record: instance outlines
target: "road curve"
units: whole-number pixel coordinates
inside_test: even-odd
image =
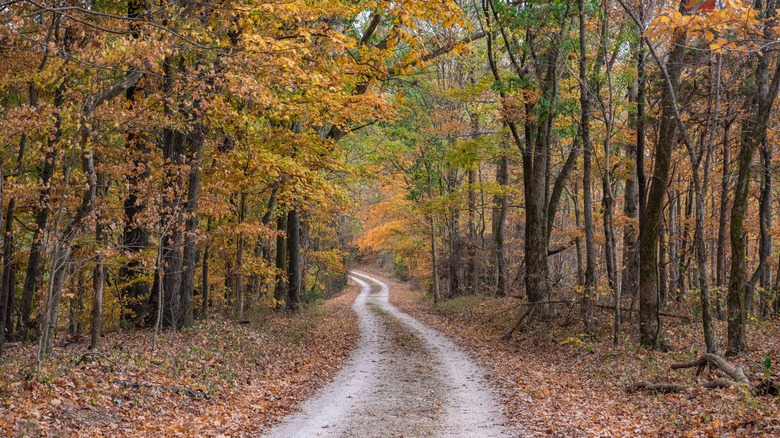
[[[350,278],[363,288],[352,306],[359,320],[360,339],[351,356],[332,382],[300,406],[300,411],[290,415],[262,436],[275,438],[308,437],[505,437],[515,436],[504,429],[500,406],[482,376],[484,372],[469,359],[467,355],[450,340],[439,332],[426,326],[389,303],[389,287],[377,278],[352,270]]]

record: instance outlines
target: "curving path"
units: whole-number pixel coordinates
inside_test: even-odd
[[[358,315],[361,338],[351,357],[332,382],[300,406],[300,412],[289,415],[284,421],[266,433],[266,437],[505,437],[513,436],[501,426],[504,421],[499,405],[482,377],[482,371],[448,338],[397,309],[388,302],[389,288],[383,281],[353,270],[350,277],[363,288],[352,307]]]

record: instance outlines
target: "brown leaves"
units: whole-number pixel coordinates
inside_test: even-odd
[[[579,326],[564,326],[562,318],[547,326],[532,326],[511,341],[501,341],[501,335],[514,323],[515,313],[511,311],[516,302],[513,298],[498,299],[479,296],[443,302],[436,308],[428,301],[421,300],[422,292],[405,283],[390,282],[392,303],[429,325],[453,336],[487,371],[489,380],[498,388],[505,404],[506,415],[523,436],[734,436],[771,435],[780,433],[780,418],[774,397],[756,397],[737,389],[696,389],[691,392],[654,395],[649,393],[625,394],[625,386],[641,380],[687,383],[694,376],[682,376],[667,368],[674,360],[699,354],[700,323],[693,321],[677,326],[668,339],[677,348],[669,353],[636,350],[636,340],[627,340],[617,349],[612,348],[609,330],[611,314],[598,315],[603,332],[597,332],[596,340],[589,340],[593,354],[581,354],[578,348],[561,346],[560,341],[578,336]],[[767,345],[767,350],[750,352],[740,363],[759,372],[763,355],[777,353],[780,328],[775,322],[754,328],[750,345]],[[379,272],[375,269],[360,267],[364,272]],[[623,329],[624,333],[632,333],[627,324]]]
[[[105,342],[109,348],[104,355],[112,361],[94,358],[75,364],[87,345],[78,342],[58,348],[59,355],[36,376],[30,373],[29,358],[34,356],[35,345],[25,345],[9,350],[3,366],[4,373],[0,389],[0,411],[5,412],[0,422],[0,435],[44,435],[61,432],[89,435],[125,436],[154,435],[187,436],[253,434],[280,419],[309,394],[328,381],[348,355],[356,339],[357,329],[350,305],[356,291],[352,291],[323,304],[321,311],[297,315],[269,315],[258,324],[245,326],[222,320],[206,322],[187,333],[167,333],[162,336],[157,352],[151,352],[151,331],[135,331],[108,335]],[[189,392],[203,391],[213,395],[213,399],[192,396]],[[138,387],[116,383],[124,380],[141,383]],[[171,391],[165,388],[180,388],[184,391]]]

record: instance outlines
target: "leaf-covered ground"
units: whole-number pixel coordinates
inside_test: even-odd
[[[63,339],[56,350],[56,358],[48,362],[40,374],[34,374],[35,345],[11,346],[0,362],[0,436],[58,436],[64,432],[69,435],[138,436],[253,436],[291,411],[295,405],[329,380],[348,356],[357,339],[357,324],[351,305],[359,289],[353,286],[337,297],[296,315],[277,314],[264,317],[246,326],[223,320],[203,321],[186,333],[165,332],[156,350],[152,352],[152,331],[134,331],[109,334],[104,340],[104,356],[91,356],[78,363],[87,347],[86,341],[67,344]],[[139,383],[142,387],[133,387],[121,382]]]
[[[561,308],[561,318],[550,324],[527,327],[508,341],[500,340],[517,318],[516,299],[487,299],[483,297],[464,297],[437,305],[423,297],[422,289],[409,282],[392,281],[392,303],[429,325],[451,335],[487,369],[503,397],[507,416],[515,428],[530,436],[776,436],[780,435],[780,402],[774,397],[757,397],[738,389],[724,390],[696,389],[691,393],[661,395],[643,392],[627,394],[626,387],[639,379],[659,382],[696,383],[695,370],[671,371],[669,365],[695,358],[703,351],[699,322],[682,323],[678,320],[666,320],[667,338],[675,349],[667,353],[652,352],[638,348],[633,326],[625,323],[620,347],[612,348],[611,313],[601,313],[599,324],[601,330],[594,341],[581,338],[578,311]],[[731,360],[742,365],[757,379],[764,376],[764,357],[769,355],[776,361],[780,360],[780,326],[775,322],[751,324],[748,344],[756,347],[743,357]],[[389,274],[375,267],[361,267],[362,270],[391,278]],[[719,326],[721,336],[725,335],[725,326]],[[775,379],[778,373],[776,368],[772,373]]]

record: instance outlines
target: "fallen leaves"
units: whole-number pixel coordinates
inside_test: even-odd
[[[514,323],[515,312],[509,311],[517,302],[511,298],[467,297],[443,301],[438,306],[423,297],[423,289],[410,282],[389,281],[392,304],[427,324],[451,336],[485,368],[488,377],[499,390],[511,426],[524,436],[738,436],[777,436],[780,432],[780,415],[775,397],[755,397],[737,390],[698,389],[692,394],[627,394],[625,389],[630,383],[640,380],[691,383],[694,374],[671,371],[668,367],[675,361],[697,357],[703,350],[698,321],[676,325],[667,338],[675,347],[672,352],[662,353],[637,349],[637,339],[625,334],[635,331],[628,324],[623,328],[624,336],[621,347],[613,348],[611,342],[611,313],[600,314],[602,331],[585,346],[577,342],[560,343],[565,340],[577,338],[580,326],[576,319],[567,325],[562,317],[549,326],[533,325],[507,342],[500,339]],[[780,346],[780,324],[769,322],[751,327],[749,344],[762,347],[749,352],[739,362],[748,370],[760,373],[763,368],[763,356],[777,356]],[[378,268],[363,266],[360,270],[389,278],[393,276]]]
[[[316,311],[304,311],[299,315],[273,314],[252,325],[239,325],[223,320],[210,320],[185,333],[165,332],[156,351],[151,350],[152,332],[144,330],[109,334],[105,339],[107,361],[94,357],[76,364],[86,349],[86,343],[75,343],[57,348],[58,356],[47,364],[39,375],[30,372],[36,345],[24,345],[11,350],[0,365],[0,413],[0,436],[40,436],[54,435],[64,431],[75,435],[139,436],[165,435],[176,436],[232,436],[255,435],[293,410],[298,402],[329,381],[349,354],[357,339],[356,319],[350,307],[358,288],[350,288],[343,294],[322,304]],[[139,386],[123,385],[118,381],[137,382]],[[211,395],[211,399],[192,395],[201,392]]]

